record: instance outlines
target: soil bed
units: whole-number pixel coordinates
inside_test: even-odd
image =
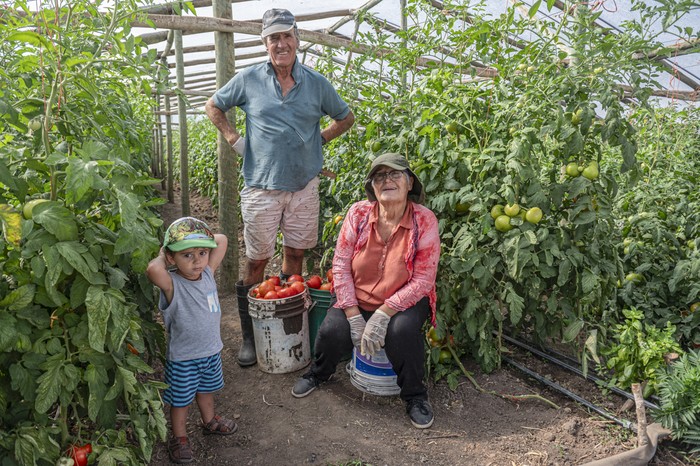
[[[241,338],[235,294],[221,294],[224,380],[227,386],[216,396],[217,413],[236,419],[240,429],[232,436],[203,436],[197,408],[191,407],[188,423],[188,434],[193,445],[195,464],[218,465],[297,465],[308,464],[329,465],[361,464],[380,465],[578,465],[633,449],[636,443],[634,434],[597,415],[592,415],[582,406],[504,364],[502,369],[484,375],[470,359],[462,362],[483,389],[509,395],[537,394],[557,404],[560,410],[533,398],[518,403],[478,391],[466,377],[462,377],[456,390],[451,391],[445,382],[428,382],[430,399],[436,413],[433,427],[422,431],[411,427],[400,398],[368,395],[355,388],[341,363],[332,380],[305,398],[295,399],[290,392],[295,381],[305,370],[287,374],[265,374],[255,366],[243,370],[235,361]],[[516,359],[530,368],[611,412],[622,406],[624,399],[614,395],[604,395],[594,384],[531,355],[521,353]],[[209,200],[192,193],[190,197],[191,215],[206,221],[218,232],[217,216]],[[681,455],[662,445],[651,465],[682,465]],[[176,193],[175,203],[164,205],[161,211],[166,225],[180,216],[180,200]],[[154,450],[153,465],[170,465],[165,444],[159,443]],[[279,258],[270,262],[270,271],[279,272]],[[622,417],[634,415],[617,413]]]

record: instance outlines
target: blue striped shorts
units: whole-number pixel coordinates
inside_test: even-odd
[[[170,386],[163,392],[163,401],[171,406],[176,408],[190,406],[197,393],[209,393],[217,391],[224,387],[222,364],[220,353],[208,357],[184,361],[166,361],[165,372],[165,382]]]

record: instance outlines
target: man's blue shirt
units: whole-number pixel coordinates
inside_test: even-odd
[[[328,80],[318,72],[300,64],[297,58],[291,72],[296,85],[283,97],[281,87],[270,61],[245,69],[237,74],[212,97],[216,107],[225,112],[237,105],[246,113],[246,147],[243,159],[243,175],[246,186],[270,190],[299,191],[322,170],[323,156],[321,147],[320,120],[325,114],[335,120],[344,119],[350,112],[349,106],[340,97]]]

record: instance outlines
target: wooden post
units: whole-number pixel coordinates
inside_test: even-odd
[[[156,116],[156,124],[158,135],[158,144],[159,148],[158,152],[159,160],[159,177],[162,178],[161,186],[162,190],[166,188],[166,182],[165,177],[166,169],[163,142],[164,144],[164,138],[162,121],[160,111],[162,108],[162,102],[163,96],[157,95],[157,107],[158,111],[155,116]]]
[[[166,166],[167,194],[167,198],[170,203],[174,203],[173,178],[173,151],[172,128],[172,116],[170,110],[170,96],[166,95],[164,96],[165,102],[165,107],[164,105],[165,113],[167,161]]]
[[[406,0],[400,0],[400,10],[401,30],[405,33],[408,27],[407,23]],[[401,83],[403,88],[406,89],[407,79],[407,71],[405,65],[402,65],[401,74]],[[405,35],[402,39],[402,46],[405,50],[408,46],[407,41],[407,37]]]
[[[637,426],[637,446],[640,447],[646,446],[649,442],[647,431],[647,423],[641,383],[633,383],[631,387],[634,398],[636,408]]]
[[[181,199],[181,212],[183,216],[190,216],[189,195],[188,158],[186,111],[186,105],[184,96],[178,94],[178,117],[180,148],[180,177]],[[183,45],[182,34],[182,30],[174,30],[174,36],[175,54],[176,60],[177,86],[180,90],[184,88],[184,64],[182,51]]]
[[[219,222],[223,233],[227,235],[231,245],[221,266],[220,287],[223,292],[235,292],[235,284],[238,280],[239,270],[238,225],[239,200],[238,191],[238,162],[237,157],[231,146],[217,130],[218,185],[219,207]],[[216,78],[217,88],[221,88],[235,75],[235,47],[233,33],[217,31],[215,35]],[[233,19],[230,0],[213,0],[213,17],[229,20]],[[235,108],[226,113],[228,120],[235,128],[236,122],[236,112]]]

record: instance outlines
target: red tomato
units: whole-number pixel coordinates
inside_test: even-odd
[[[322,283],[322,280],[320,276],[316,275],[314,275],[309,278],[306,282],[307,286],[314,289],[319,289]]]
[[[74,461],[76,466],[87,466],[88,462],[88,454],[92,453],[92,448],[90,443],[89,443],[82,446],[72,445],[69,449],[68,453]]]
[[[268,281],[271,281],[275,286],[279,286],[281,282],[280,277],[278,276],[273,276],[268,278]]]
[[[291,284],[289,288],[293,290],[293,293],[289,296],[293,296],[303,292],[305,290],[305,286],[303,282],[296,281]]]
[[[292,274],[287,280],[288,283],[299,282],[304,282],[304,278],[300,275],[296,274]]]
[[[258,287],[254,288],[251,292],[251,295],[255,297],[259,294],[259,288]]]
[[[258,292],[263,296],[264,296],[270,291],[274,291],[274,286],[271,282],[267,281],[263,281],[258,287]]]
[[[279,292],[282,288],[282,287],[278,285],[274,287],[274,291]]]
[[[321,290],[331,291],[332,289],[333,284],[331,283],[324,283],[318,288]]]
[[[291,289],[287,287],[284,287],[277,291],[278,298],[281,299],[287,298],[291,296],[290,291],[291,293]]]
[[[327,281],[332,283],[333,281],[333,276],[332,269],[329,269],[326,273],[326,277]]]
[[[269,291],[264,295],[264,299],[268,300],[275,299],[279,299],[278,293],[276,291],[272,290],[273,291]]]

